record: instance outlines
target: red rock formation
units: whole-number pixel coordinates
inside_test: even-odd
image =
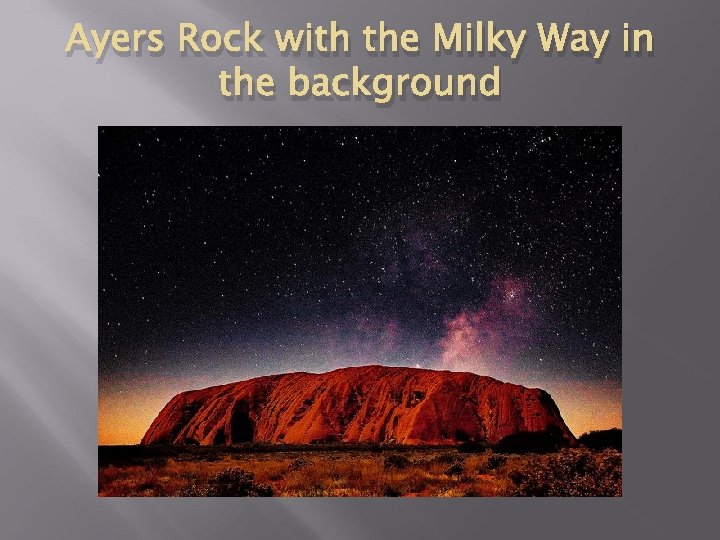
[[[342,368],[324,374],[292,373],[264,377],[177,394],[163,409],[143,437],[142,444],[172,443],[229,444],[249,441],[278,443],[349,442],[395,442],[401,444],[445,444],[468,440],[496,442],[507,435],[522,431],[558,430],[569,443],[576,440],[565,424],[555,403],[546,391],[502,382],[492,378],[468,373],[379,366]]]

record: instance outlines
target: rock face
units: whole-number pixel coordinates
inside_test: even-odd
[[[575,441],[550,395],[541,389],[528,388],[469,373],[377,366],[343,368],[323,374],[295,373],[261,377],[245,381],[180,393],[169,401],[143,436],[141,444],[230,444],[250,441],[276,443],[361,442],[411,444],[449,444],[469,440],[495,442],[507,435],[523,431],[556,430],[571,444]]]

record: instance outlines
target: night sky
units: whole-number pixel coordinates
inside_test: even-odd
[[[179,391],[284,371],[324,371],[350,365],[379,364],[469,371],[550,390],[573,432],[621,425],[621,130],[617,128],[99,128],[99,442],[136,442],[167,399]]]

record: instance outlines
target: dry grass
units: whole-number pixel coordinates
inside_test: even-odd
[[[274,496],[331,496],[368,497],[386,496],[429,497],[533,495],[619,495],[621,491],[621,454],[610,451],[569,450],[546,456],[497,455],[492,453],[465,454],[452,449],[405,449],[400,453],[391,450],[375,451],[352,450],[226,453],[219,449],[217,454],[187,455],[180,454],[162,458],[150,457],[127,463],[103,463],[99,470],[99,496],[177,496],[213,493],[212,486],[222,471],[239,470],[243,473],[250,473],[251,485],[271,489]],[[581,492],[573,491],[575,484],[584,486]]]

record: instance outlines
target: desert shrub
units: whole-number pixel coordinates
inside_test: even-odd
[[[301,456],[296,458],[290,463],[289,468],[290,471],[298,471],[309,465],[311,462],[307,459]]]
[[[371,494],[368,492],[378,489],[383,480],[384,471],[382,460],[363,458],[357,456],[351,457],[341,454],[330,453],[322,456],[298,470],[289,472],[278,489],[281,495],[302,496],[327,496],[338,494],[357,496]]]
[[[487,468],[490,470],[495,470],[503,465],[508,461],[506,456],[494,454],[494,455],[489,456],[487,463]]]
[[[620,496],[622,492],[622,455],[614,450],[606,450],[600,453],[594,453],[585,449],[567,449],[554,454],[531,457],[522,465],[512,470],[508,475],[512,483],[506,494],[517,496]]]
[[[220,472],[209,478],[207,483],[204,487],[199,487],[194,484],[179,494],[185,496],[226,497],[238,497],[245,496],[258,497],[273,496],[273,491],[271,487],[263,484],[255,483],[253,474],[242,469],[235,467]]]
[[[581,435],[578,440],[581,445],[596,450],[601,450],[609,448],[622,451],[622,429],[613,428],[613,429],[593,431]]]
[[[390,485],[386,485],[383,492],[383,496],[388,497],[400,497],[404,494],[399,489],[394,486]]]
[[[503,455],[491,454],[487,459],[485,463],[481,467],[480,472],[489,472],[494,471],[503,466],[507,461],[507,457]]]
[[[458,477],[462,475],[464,470],[463,462],[456,462],[451,465],[445,472],[448,476]]]
[[[409,493],[422,493],[432,481],[426,475],[422,474],[418,471],[413,470],[397,479],[393,484],[394,489],[403,495],[407,495]]]
[[[558,431],[550,430],[545,431],[532,432],[522,431],[506,436],[497,443],[494,449],[496,453],[514,454],[535,453],[545,453],[554,452],[566,446],[567,443]]]
[[[385,470],[389,470],[394,469],[401,470],[407,468],[411,464],[411,460],[407,456],[400,454],[389,454],[384,459],[384,466]]]

